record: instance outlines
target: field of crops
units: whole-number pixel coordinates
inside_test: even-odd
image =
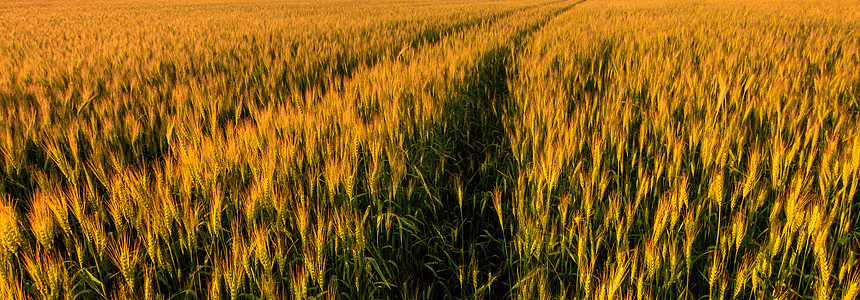
[[[860,2],[851,0],[642,0],[442,0],[225,1],[221,0],[13,0],[0,3],[0,234],[0,299],[716,299],[859,299],[860,274]]]

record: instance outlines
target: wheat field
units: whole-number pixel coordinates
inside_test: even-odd
[[[526,0],[436,1],[420,0],[234,1],[212,0],[9,0],[0,5],[0,145],[0,299],[859,299],[860,279],[860,2],[803,0]]]

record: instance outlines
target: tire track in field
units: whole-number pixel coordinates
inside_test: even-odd
[[[318,72],[318,66],[309,67],[292,75],[292,79],[288,74],[283,74],[284,82],[297,87],[299,93],[304,93],[313,88],[318,88],[321,95],[325,95],[332,87],[327,84],[338,85],[342,88],[345,81],[351,78],[362,67],[371,68],[386,60],[385,58],[395,59],[406,49],[404,45],[416,45],[415,49],[422,47],[432,47],[442,41],[443,37],[465,31],[483,24],[491,24],[508,17],[518,12],[553,4],[551,3],[544,3],[515,8],[492,14],[486,17],[474,18],[452,24],[450,26],[426,28],[416,33],[413,37],[405,39],[400,43],[389,44],[381,50],[363,57],[346,56],[336,55],[332,63],[324,64],[324,68],[330,68],[331,72]],[[390,27],[407,26],[416,20],[403,20],[394,22]]]
[[[521,30],[512,36],[510,41],[486,52],[470,83],[464,85],[457,100],[445,106],[442,120],[433,131],[433,148],[442,148],[448,150],[442,154],[450,163],[445,166],[447,178],[437,183],[443,206],[433,220],[427,220],[428,232],[441,232],[453,228],[456,233],[446,236],[436,234],[428,240],[443,243],[449,257],[448,261],[432,259],[443,255],[432,252],[432,245],[424,257],[416,257],[422,266],[442,266],[435,269],[422,271],[421,281],[430,282],[430,289],[441,282],[446,288],[447,295],[461,295],[466,298],[476,297],[475,293],[484,287],[491,299],[507,298],[516,279],[510,276],[506,249],[511,245],[503,239],[510,228],[501,229],[491,201],[494,189],[502,183],[513,165],[510,146],[501,116],[510,97],[507,85],[508,76],[516,71],[510,61],[522,52],[524,47],[534,34],[559,15],[584,2],[583,0],[560,8],[548,14],[537,22]],[[481,279],[496,278],[492,286],[487,287],[487,282],[465,287],[456,281],[458,276],[466,276],[457,267],[467,268],[473,263],[478,266]],[[458,197],[458,189],[463,196],[462,206]],[[426,171],[432,170],[434,166],[425,166]]]

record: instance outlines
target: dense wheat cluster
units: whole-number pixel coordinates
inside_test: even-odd
[[[720,0],[452,1],[335,0],[318,3],[251,0],[12,1],[0,3],[0,179],[0,298],[5,299],[632,299],[857,299],[860,288],[860,7],[857,1]]]

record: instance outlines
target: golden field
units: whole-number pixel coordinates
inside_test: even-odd
[[[0,3],[0,190],[0,299],[828,299],[855,300],[860,290],[860,7],[857,1],[718,0],[454,1],[224,1],[218,0],[12,1]]]

